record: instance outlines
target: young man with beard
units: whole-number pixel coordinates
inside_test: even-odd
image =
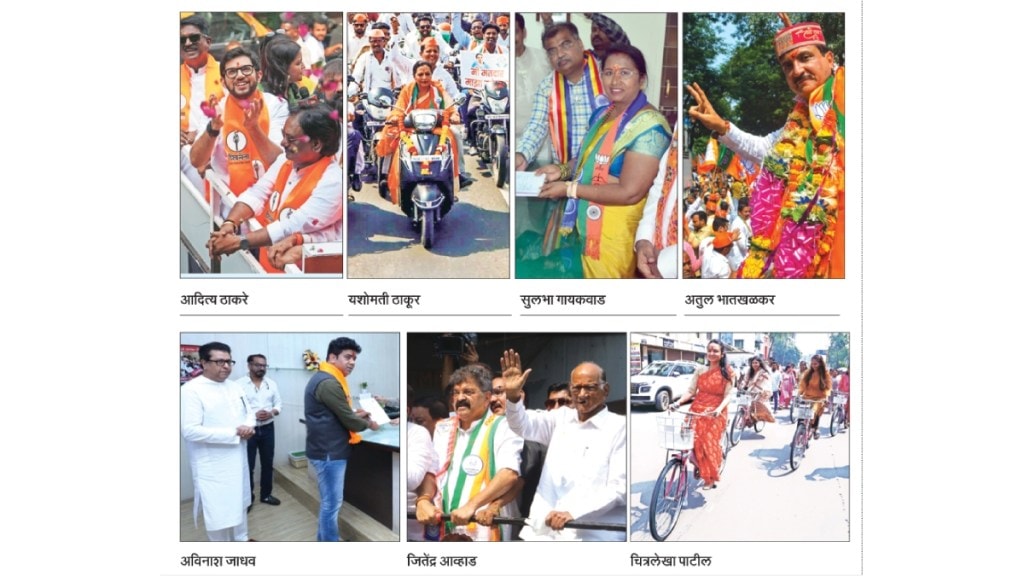
[[[208,164],[217,173],[226,177],[227,185],[236,196],[248,189],[277,159],[283,149],[275,142],[280,142],[283,128],[288,116],[287,102],[275,96],[263,93],[259,88],[261,74],[258,60],[246,48],[238,47],[227,52],[219,68],[229,95],[221,103],[211,102],[216,106],[215,113],[193,145],[190,156],[191,164],[202,171]]]
[[[281,504],[280,500],[272,495],[273,485],[273,467],[275,443],[274,417],[280,414],[283,404],[276,382],[266,376],[268,365],[266,355],[254,354],[247,357],[248,376],[237,381],[245,393],[249,405],[255,412],[256,423],[254,436],[247,442],[250,488],[253,502],[255,501],[254,480],[254,471],[258,452],[261,467],[260,484],[260,502],[275,506]]]
[[[342,44],[338,43],[325,47],[324,41],[327,36],[330,22],[327,18],[322,15],[314,17],[312,25],[309,31],[303,39],[304,44],[311,54],[311,58],[314,64],[319,63],[324,64],[329,59],[341,53],[343,48]]]
[[[610,412],[606,404],[610,389],[603,369],[594,362],[582,362],[573,369],[569,380],[575,408],[563,407],[548,411],[528,411],[522,403],[522,390],[531,370],[523,372],[518,354],[513,350],[507,350],[502,360],[507,416],[511,430],[525,438],[548,446],[540,481],[530,511],[531,524],[524,528],[520,536],[525,540],[625,540],[625,532],[566,528],[569,521],[603,522],[626,525],[626,466],[625,417]]]
[[[437,513],[450,514],[452,519],[443,526],[443,533],[464,532],[477,541],[510,540],[511,530],[486,525],[495,515],[512,516],[517,514],[509,505],[499,511],[503,504],[502,497],[514,489],[519,478],[520,461],[523,439],[510,431],[504,416],[495,415],[489,411],[492,397],[492,374],[482,364],[472,364],[455,370],[448,382],[453,385],[453,400],[456,416],[436,423],[433,441],[440,465],[436,475],[437,493],[419,496],[417,503],[417,518],[424,524],[436,523]],[[476,515],[477,522],[470,521]]]

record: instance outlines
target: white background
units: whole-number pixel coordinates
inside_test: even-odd
[[[13,7],[3,103],[7,121],[4,237],[8,255],[6,280],[5,417],[0,423],[8,456],[3,473],[9,566],[18,573],[172,574],[183,553],[238,554],[238,546],[178,543],[177,390],[170,381],[181,331],[454,331],[551,329],[558,322],[518,317],[417,318],[389,321],[324,315],[346,313],[347,293],[423,293],[427,310],[518,314],[518,293],[608,293],[608,312],[647,312],[659,301],[682,312],[683,283],[570,284],[482,281],[185,281],[178,278],[176,187],[169,121],[176,105],[174,30],[182,5],[131,9],[107,3],[74,10],[44,5]],[[702,544],[677,551],[711,553],[716,561],[708,573],[1006,573],[1020,506],[1009,462],[1019,419],[999,417],[1005,404],[989,401],[1014,374],[1014,341],[1005,338],[1019,316],[1014,255],[1019,184],[1010,143],[1021,127],[1004,83],[1015,79],[1014,17],[980,2],[919,12],[872,0],[863,9],[856,2],[779,2],[779,9],[847,12],[848,110],[848,199],[864,194],[864,241],[850,237],[848,260],[854,270],[858,245],[863,249],[864,281],[770,287],[796,308],[839,310],[841,321],[740,319],[595,318],[570,322],[574,330],[662,331],[693,322],[695,330],[851,331],[858,388],[862,389],[864,464],[852,473],[864,480],[862,541],[845,544]],[[628,553],[654,551],[630,544],[604,546],[507,544],[447,548],[445,554],[478,554],[481,574],[618,574],[628,572]],[[406,544],[259,544],[243,553],[259,557],[256,574],[412,573],[402,558],[407,551],[437,551]],[[179,295],[196,290],[215,293],[249,292],[252,313],[305,313],[319,316],[220,318],[181,318]],[[691,1],[656,7],[694,11],[763,10],[765,2]],[[330,10],[326,2],[246,2],[245,10]],[[988,201],[992,226],[961,209],[974,195]],[[605,1],[566,3],[574,10],[622,11],[623,6]],[[522,2],[514,8],[527,13],[550,8],[545,2]],[[238,9],[238,3],[208,2],[201,9]],[[390,2],[396,10],[416,9],[412,2]],[[863,116],[856,86],[863,72]],[[864,59],[855,48],[863,31]],[[475,6],[452,0],[452,9]]]

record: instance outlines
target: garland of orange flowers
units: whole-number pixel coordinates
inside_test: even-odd
[[[844,190],[843,136],[845,120],[832,99],[832,88],[842,89],[841,73],[837,87],[833,76],[811,96],[811,103],[799,102],[790,114],[779,139],[764,164],[751,193],[751,226],[753,233],[749,253],[741,268],[741,278],[762,278],[769,274],[777,278],[827,277],[829,258],[835,239],[839,208]],[[810,106],[822,101],[829,106],[819,126],[815,126],[810,114]]]

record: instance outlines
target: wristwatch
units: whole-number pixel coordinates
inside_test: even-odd
[[[209,121],[206,128],[206,132],[209,136],[214,137],[218,136],[220,132],[221,131],[217,129],[213,129],[212,125],[212,121],[213,120]]]
[[[240,249],[242,250],[246,250],[246,251],[250,250],[250,243],[247,237],[245,236],[241,236],[240,245]]]

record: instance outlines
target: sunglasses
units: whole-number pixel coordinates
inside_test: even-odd
[[[181,46],[185,46],[188,43],[195,44],[199,43],[203,36],[202,34],[198,33],[180,36],[180,42]]]
[[[556,399],[548,399],[545,403],[545,407],[550,409],[550,408],[566,406],[571,406],[572,402],[571,399],[563,398],[558,398]]]

